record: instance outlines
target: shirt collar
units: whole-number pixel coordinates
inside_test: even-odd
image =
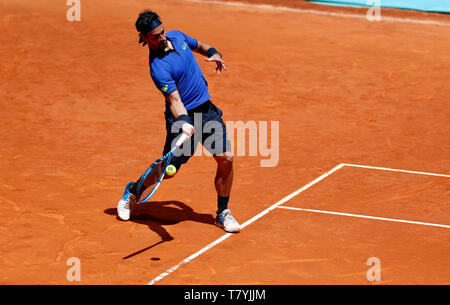
[[[170,50],[165,51],[161,49],[155,50],[151,50],[150,48],[150,57],[153,57],[162,58],[168,54],[172,52],[176,52],[177,54],[173,41],[168,37],[167,36],[167,40],[171,42],[173,49],[168,49]]]

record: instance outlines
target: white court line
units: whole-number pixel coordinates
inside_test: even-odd
[[[450,226],[444,225],[410,221],[377,217],[343,213],[324,211],[297,208],[281,207],[280,205],[286,202],[324,179],[345,166],[354,167],[358,167],[370,169],[375,169],[389,171],[401,172],[426,175],[450,177],[450,175],[437,174],[425,172],[412,171],[388,168],[341,163],[312,181],[280,200],[242,224],[240,228],[244,228],[276,208],[297,209],[312,212],[333,214],[340,215],[383,220],[419,224],[431,226],[436,226],[450,228]],[[227,233],[198,251],[183,260],[176,265],[170,268],[156,277],[147,284],[152,285],[169,275],[179,268],[181,266],[191,261],[233,235],[232,233]]]
[[[336,215],[343,216],[347,216],[361,218],[380,220],[395,222],[423,225],[428,226],[432,226],[446,228],[450,228],[450,225],[447,225],[430,223],[414,221],[405,220],[388,218],[371,216],[355,214],[328,211],[309,209],[291,207],[281,206],[277,207],[279,208],[293,210],[303,211],[317,213]]]
[[[323,174],[299,189],[280,200],[258,214],[241,225],[241,228],[243,228],[260,218],[287,201],[291,199],[299,194],[327,177],[338,170],[343,167],[343,164],[340,164],[335,167],[329,171]],[[156,277],[147,284],[152,285],[170,274],[179,268],[180,266],[189,262],[203,253],[217,245],[228,238],[234,234],[228,233],[218,239],[209,244],[197,252],[191,255],[176,265],[167,270]]]
[[[341,13],[308,9],[293,8],[281,6],[276,6],[265,4],[254,4],[239,2],[227,2],[212,0],[185,0],[191,2],[221,5],[239,7],[271,10],[291,12],[300,13],[307,13],[311,14],[332,16],[350,18],[364,19],[367,20],[366,14],[363,15],[347,13]],[[404,23],[418,24],[427,25],[450,26],[450,23],[448,23],[432,20],[424,20],[405,18],[382,16],[381,20],[384,21]]]
[[[233,234],[231,233],[227,233],[218,239],[208,245],[197,252],[188,257],[176,265],[172,267],[166,271],[162,273],[149,282],[148,285],[153,285],[153,284],[167,276],[179,268],[180,266],[189,262],[203,253],[220,243],[225,240]]]
[[[417,174],[434,176],[445,177],[450,177],[450,175],[443,174],[439,174],[427,172],[414,171],[397,169],[382,167],[369,166],[353,164],[342,164],[343,166],[356,167],[361,168],[372,169],[388,171],[401,172],[406,173]]]

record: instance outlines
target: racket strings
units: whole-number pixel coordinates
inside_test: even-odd
[[[164,177],[167,166],[169,165],[173,155],[169,153],[166,158],[161,158],[158,163],[153,165],[146,177],[141,177],[142,181],[141,182],[141,190],[138,198],[141,198],[144,194],[144,199],[139,201],[142,203],[145,202],[150,199],[150,198],[159,186],[162,181]]]
[[[153,194],[159,186],[165,176],[166,170],[172,159],[174,151],[178,148],[176,144],[166,155],[165,155],[154,162],[144,173],[138,180],[135,184],[136,186],[136,192],[135,194],[138,200],[138,202],[142,203],[148,201]],[[144,191],[145,192],[147,193],[143,200],[139,199],[144,195]],[[151,190],[148,193],[147,190]],[[154,186],[151,188],[149,187]]]

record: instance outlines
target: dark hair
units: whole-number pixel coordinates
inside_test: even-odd
[[[146,9],[140,13],[136,21],[135,25],[138,32],[144,35],[146,35],[150,30],[151,32],[151,26],[154,19],[160,20],[160,18],[157,13],[154,12],[150,10]]]

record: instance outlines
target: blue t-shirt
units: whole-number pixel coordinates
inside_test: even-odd
[[[166,36],[171,42],[176,51],[162,52],[151,51],[149,56],[150,74],[156,86],[162,93],[166,97],[175,90],[178,90],[182,101],[187,111],[192,109],[211,99],[208,89],[208,84],[197,62],[192,50],[197,47],[198,41],[179,31],[168,31]],[[166,110],[168,106],[166,102]]]

